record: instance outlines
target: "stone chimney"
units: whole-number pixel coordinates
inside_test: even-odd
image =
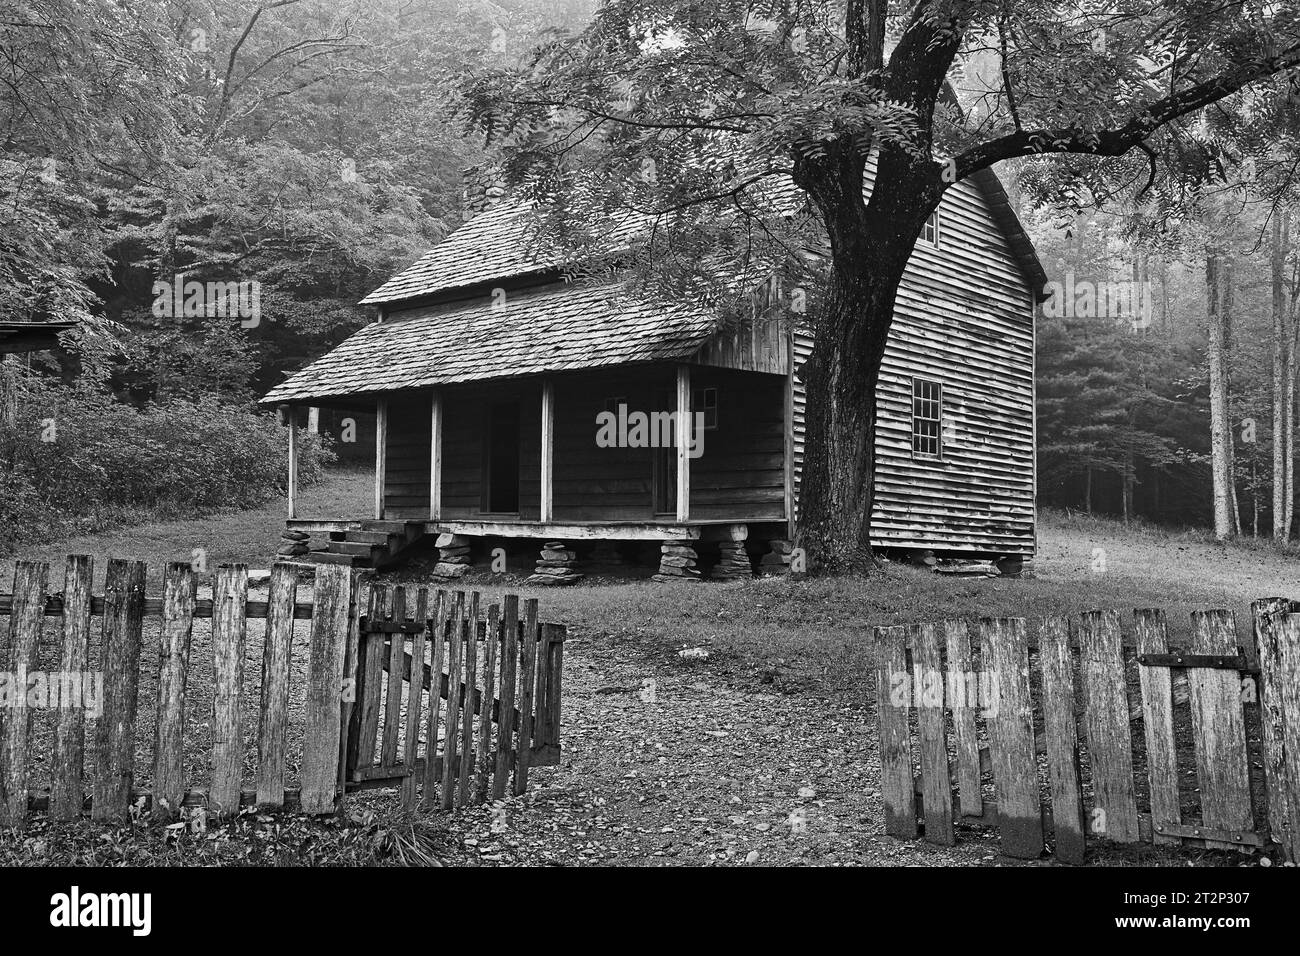
[[[464,168],[462,175],[462,221],[467,222],[496,204],[505,196],[505,190],[500,169],[492,163],[484,163]]]

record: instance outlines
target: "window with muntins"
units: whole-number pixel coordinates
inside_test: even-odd
[[[942,410],[943,402],[942,387],[940,383],[915,377],[912,381],[912,445],[914,458],[942,458]]]

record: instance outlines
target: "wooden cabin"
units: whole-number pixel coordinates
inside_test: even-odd
[[[296,515],[296,476],[290,479],[290,528],[332,533],[321,560],[386,562],[421,535],[433,533],[457,556],[476,538],[528,538],[556,544],[543,564],[562,569],[578,541],[661,541],[664,574],[699,573],[690,552],[709,549],[715,566],[745,569],[744,555],[774,567],[786,564],[798,508],[804,398],[798,371],[811,345],[780,301],[738,326],[700,308],[626,295],[614,286],[565,283],[561,261],[530,251],[523,208],[505,200],[474,216],[427,254],[362,300],[377,307],[377,320],[273,389],[262,401],[286,410],[294,437],[303,407],[376,415],[373,513],[309,520]],[[953,186],[918,244],[903,285],[880,384],[875,541],[881,548],[926,550],[956,556],[1027,556],[1034,552],[1034,304],[1046,278],[996,178],[988,174]],[[622,422],[640,411],[653,423],[647,436],[627,427],[617,443],[599,441],[600,422]],[[687,424],[696,444],[657,441],[665,421]]]

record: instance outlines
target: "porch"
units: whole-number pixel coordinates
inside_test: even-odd
[[[312,404],[375,414],[373,506],[369,514],[305,516],[298,509],[297,453],[302,404],[281,406],[290,433],[289,532],[329,533],[340,563],[352,555],[377,557],[380,564],[395,563],[398,552],[428,534],[458,539],[536,539],[543,542],[661,542],[665,548],[688,547],[691,542],[743,542],[748,538],[789,539],[793,514],[791,400],[789,375],[676,363],[650,363],[521,379],[502,379],[379,394],[367,402],[354,395],[332,404],[323,396]]]

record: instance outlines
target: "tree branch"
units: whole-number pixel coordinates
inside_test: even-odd
[[[1273,57],[1250,64],[1157,101],[1116,128],[1098,131],[1069,127],[1015,132],[969,149],[956,158],[956,180],[960,179],[1003,160],[1044,153],[1070,153],[1117,157],[1135,147],[1155,131],[1171,121],[1224,99],[1254,81],[1300,65],[1300,43]]]

